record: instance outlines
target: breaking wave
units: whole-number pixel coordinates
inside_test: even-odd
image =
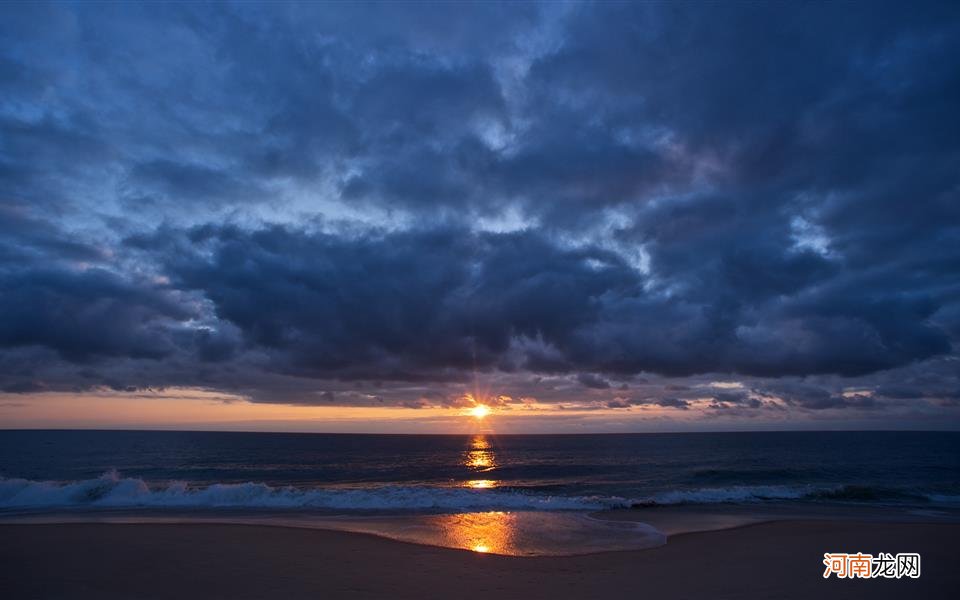
[[[625,505],[624,500],[589,497],[544,496],[507,491],[419,486],[387,486],[357,489],[319,488],[301,488],[290,486],[271,486],[264,483],[223,483],[204,486],[193,486],[183,482],[174,482],[152,487],[140,478],[122,478],[116,471],[110,471],[97,478],[67,483],[0,478],[0,508],[68,508],[72,507],[115,508],[151,507],[204,508],[230,507],[245,508],[305,508],[347,510],[595,510]]]
[[[874,503],[878,504],[901,503],[928,503],[952,505],[960,503],[960,496],[922,492],[895,488],[854,485],[843,485],[826,487],[806,486],[737,486],[670,491],[630,502],[632,507],[667,505],[741,503],[773,501],[821,501]]]
[[[634,501],[633,506],[658,505],[705,504],[755,502],[771,500],[798,500],[805,497],[807,491],[803,488],[784,486],[732,486],[728,487],[706,488],[670,491],[657,494],[650,497]]]
[[[547,495],[515,488],[485,489],[407,485],[386,485],[368,488],[348,488],[273,486],[258,482],[193,485],[183,482],[172,482],[152,485],[139,478],[125,478],[115,471],[109,471],[97,478],[70,482],[42,481],[0,477],[0,509],[139,508],[182,508],[319,509],[343,511],[469,511],[507,510],[595,510],[672,505],[699,505],[779,501],[824,502],[911,503],[959,505],[960,496],[897,489],[853,485],[826,487],[802,486],[732,486],[668,491],[631,499],[620,497]]]

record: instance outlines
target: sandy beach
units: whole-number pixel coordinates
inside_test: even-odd
[[[267,526],[199,524],[102,524],[0,525],[0,588],[5,598],[235,598],[550,598],[905,598],[952,598],[960,589],[960,571],[956,570],[960,524],[850,522],[846,521],[784,521],[750,525],[727,530],[674,535],[665,546],[647,550],[547,558],[507,557],[398,542],[364,534]],[[823,580],[821,560],[824,551],[919,552],[922,558],[922,578],[910,580]]]

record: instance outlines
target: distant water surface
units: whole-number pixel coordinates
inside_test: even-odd
[[[73,508],[176,507],[308,508],[340,512],[367,511],[480,512],[494,510],[591,510],[639,505],[796,502],[805,503],[834,502],[931,506],[960,504],[960,432],[821,432],[564,435],[510,435],[438,436],[107,431],[0,431],[0,508],[37,510]]]

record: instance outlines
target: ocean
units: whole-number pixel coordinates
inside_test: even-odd
[[[773,504],[837,504],[934,507],[960,505],[960,432],[805,432],[564,435],[365,435],[141,431],[30,431],[0,430],[0,512],[90,509],[221,509],[303,509],[341,514],[512,511],[581,511],[668,505]]]

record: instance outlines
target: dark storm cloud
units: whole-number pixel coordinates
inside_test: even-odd
[[[788,405],[813,410],[841,409],[845,408],[868,409],[878,406],[876,399],[869,393],[841,393],[835,390],[801,382],[791,381],[766,383],[762,389],[754,389],[755,393],[768,398],[779,398]]]
[[[44,391],[47,388],[41,383],[28,380],[22,380],[4,385],[2,391],[6,393],[21,394],[31,393]]]
[[[154,193],[184,201],[190,200],[206,202],[239,201],[249,198],[263,195],[263,191],[250,186],[245,180],[237,178],[230,172],[226,172],[200,165],[164,160],[155,160],[138,164],[130,170],[128,185],[141,189],[150,189]]]
[[[514,4],[316,5],[7,5],[0,20],[0,329],[2,384],[11,389],[191,385],[237,390],[266,401],[366,402],[329,382],[400,381],[433,384],[468,381],[473,370],[525,378],[532,372],[556,375],[586,394],[614,393],[610,383],[643,371],[682,379],[710,372],[754,377],[750,386],[802,409],[867,408],[875,400],[802,381],[814,375],[856,377],[886,399],[950,398],[956,382],[938,360],[954,358],[960,333],[960,111],[960,13],[953,3],[801,5]],[[639,402],[687,409],[683,380]],[[715,405],[756,409],[755,397],[715,398]],[[419,389],[400,400],[417,405],[429,390]]]
[[[666,397],[668,398],[660,398],[656,399],[651,403],[661,406],[666,407],[670,407],[682,409],[686,409],[689,407],[689,403],[681,399]]]
[[[606,408],[620,409],[624,409],[636,406],[656,406],[668,408],[674,408],[682,410],[688,410],[690,406],[689,402],[682,399],[671,397],[638,397],[628,398],[618,397],[604,403]]]
[[[601,298],[606,294],[628,295],[638,293],[642,280],[613,253],[596,247],[562,248],[536,233],[478,234],[459,229],[436,229],[360,236],[354,238],[275,227],[250,232],[231,227],[205,226],[179,235],[170,231],[128,241],[163,265],[175,288],[196,291],[211,300],[218,317],[239,327],[248,342],[276,353],[283,369],[302,374],[360,378],[414,378],[477,368],[524,368],[527,355],[515,342],[522,338],[560,349],[560,359],[580,328],[590,328],[603,308]]]
[[[4,266],[21,265],[36,262],[59,261],[78,262],[103,260],[107,254],[105,249],[91,242],[82,241],[60,230],[54,225],[32,214],[27,206],[0,202],[0,259]]]
[[[722,392],[713,395],[709,408],[717,410],[739,409],[746,408],[756,409],[761,407],[763,404],[761,400],[751,396],[744,392]]]
[[[738,336],[723,329],[744,326],[739,320],[730,323],[707,302],[678,306],[676,299],[645,291],[646,279],[614,253],[595,246],[565,247],[538,233],[479,234],[460,229],[429,229],[348,237],[279,227],[250,231],[232,227],[205,226],[182,233],[168,231],[130,239],[129,246],[143,250],[171,278],[173,287],[198,293],[211,301],[217,316],[242,331],[248,343],[276,353],[279,369],[304,375],[355,378],[417,378],[473,368],[511,370],[531,368],[545,347],[554,354],[554,371],[586,366],[598,372],[656,371],[680,374],[727,371],[761,375],[776,374],[869,372],[874,363],[894,365],[934,353],[924,348],[880,343],[896,327],[902,344],[936,334],[911,304],[891,305],[871,324],[868,310],[848,315],[835,299],[805,304],[790,315],[791,324],[806,341],[781,350],[781,340]],[[596,374],[581,373],[577,382],[595,389],[610,385]],[[852,342],[847,340],[854,325],[866,332]],[[782,299],[767,318],[780,319]]]
[[[689,408],[689,402],[685,400],[673,397],[652,397],[648,398],[634,398],[629,401],[629,405],[653,405],[663,407],[680,409],[685,410]]]
[[[579,383],[585,387],[596,389],[609,389],[611,386],[607,380],[593,373],[579,373],[576,378]]]
[[[167,323],[187,320],[190,314],[186,308],[163,292],[131,283],[109,272],[97,268],[79,272],[50,269],[37,269],[24,272],[11,271],[0,274],[0,311],[5,316],[0,323],[0,346],[9,348],[37,345],[53,349],[68,360],[83,361],[100,356],[113,356],[160,359],[174,351]]]

